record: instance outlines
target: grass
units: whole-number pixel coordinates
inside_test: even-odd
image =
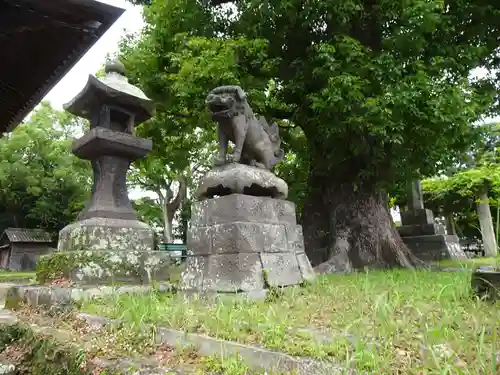
[[[112,374],[128,374],[141,367],[145,364],[169,368],[173,370],[164,374],[173,374],[186,373],[200,375],[263,375],[264,371],[252,371],[237,357],[222,358],[211,356],[200,356],[194,348],[186,347],[174,347],[156,344],[154,336],[136,326],[99,327],[87,324],[72,313],[57,314],[24,306],[22,309],[15,311],[20,323],[14,326],[0,325],[0,361],[5,360],[16,365],[17,368],[30,368],[30,374],[65,374],[69,375]],[[120,358],[127,361],[130,367],[122,361],[122,371],[106,371],[91,361],[96,358],[112,360]],[[69,371],[68,364],[77,364],[74,370]],[[285,375],[275,373],[264,373],[267,375]]]
[[[214,305],[199,300],[189,301],[178,295],[165,294],[137,295],[122,295],[87,303],[81,308],[86,312],[125,320],[133,326],[145,323],[176,328],[240,342],[259,345],[296,355],[338,360],[346,365],[378,373],[429,374],[500,374],[500,358],[496,358],[500,348],[499,304],[486,303],[471,296],[470,273],[464,273],[396,270],[323,277],[306,286],[285,289],[281,296],[271,301],[246,301],[242,299],[222,299]],[[330,342],[322,342],[315,332],[328,331]],[[346,334],[352,335],[352,340],[346,339]]]
[[[500,257],[479,257],[477,258],[473,258],[465,260],[445,260],[437,262],[437,265],[444,267],[459,267],[466,268],[470,269],[482,266],[495,266],[500,267]]]
[[[14,282],[20,280],[30,280],[36,277],[36,276],[35,272],[28,272],[6,271],[0,271],[0,282]]]

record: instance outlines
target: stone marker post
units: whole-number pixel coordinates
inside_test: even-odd
[[[413,212],[417,210],[423,210],[424,208],[423,196],[421,184],[420,180],[411,180],[407,185],[408,207],[408,211]]]
[[[462,259],[467,257],[460,247],[458,236],[454,235],[446,235],[444,226],[435,223],[432,211],[424,207],[423,196],[420,180],[413,180],[408,183],[407,193],[408,199],[408,210],[401,213],[401,218],[402,226],[398,228],[399,233],[405,243],[414,253],[417,256],[423,260],[428,261],[438,260],[450,258],[457,259]]]
[[[219,139],[219,154],[214,168],[205,175],[198,188],[197,195],[201,201],[194,204],[187,244],[189,255],[185,270],[181,276],[181,289],[188,293],[243,293],[252,298],[264,296],[271,287],[289,286],[314,278],[314,272],[304,251],[302,227],[297,224],[294,203],[284,200],[288,192],[287,184],[268,170],[282,159],[284,151],[280,149],[280,139],[276,124],[270,125],[262,118],[257,119],[249,105],[242,89],[236,86],[225,86],[213,89],[206,99],[214,120],[218,121]],[[226,155],[229,139],[235,144],[232,154]]]
[[[80,214],[77,222],[70,224],[60,231],[57,257],[64,257],[70,269],[65,271],[71,280],[82,283],[91,283],[109,281],[144,283],[168,278],[168,257],[164,252],[154,251],[154,235],[152,229],[146,224],[138,220],[128,196],[126,177],[131,162],[146,155],[152,148],[152,141],[132,135],[134,128],[151,117],[154,113],[153,104],[140,89],[128,83],[123,65],[119,62],[111,62],[105,66],[106,78],[99,79],[91,75],[84,89],[71,101],[64,106],[67,111],[90,121],[90,131],[73,143],[73,153],[80,158],[91,161],[94,177],[91,197],[85,208]]]

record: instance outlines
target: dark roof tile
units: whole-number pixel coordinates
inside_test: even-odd
[[[15,228],[9,228],[4,231],[4,235],[6,235],[10,242],[13,243],[25,242],[30,243],[49,243],[54,242],[50,234],[41,230],[37,229]]]
[[[42,99],[119,17],[125,10],[94,0],[0,0],[0,51],[7,51],[0,61],[0,132],[10,131],[18,125],[23,119]]]

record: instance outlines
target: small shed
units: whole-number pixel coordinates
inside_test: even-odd
[[[2,269],[19,270],[34,270],[39,256],[53,251],[55,243],[51,235],[41,230],[36,229],[14,228],[7,228],[0,238],[0,266]]]

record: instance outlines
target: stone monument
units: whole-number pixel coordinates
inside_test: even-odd
[[[168,266],[165,252],[154,251],[154,233],[148,225],[138,220],[128,196],[126,181],[127,172],[132,161],[145,156],[152,148],[152,141],[133,136],[134,127],[153,117],[154,110],[153,104],[140,89],[130,84],[125,75],[125,68],[119,61],[108,63],[105,67],[106,77],[99,79],[91,75],[84,89],[71,101],[64,106],[67,111],[90,121],[90,131],[73,143],[73,153],[80,158],[91,161],[94,178],[91,197],[75,222],[60,230],[57,256],[65,255],[69,263],[74,265],[70,278],[75,281],[86,282],[107,279],[118,281],[144,282],[166,276]]]
[[[200,201],[193,204],[191,223],[187,244],[189,255],[185,269],[181,276],[181,289],[188,292],[201,293],[244,293],[250,296],[263,296],[269,288],[294,285],[314,278],[314,272],[304,251],[302,228],[297,223],[294,203],[284,200],[288,193],[287,184],[271,172],[271,168],[283,159],[284,154],[281,148],[278,128],[276,124],[269,125],[265,119],[256,117],[247,101],[245,92],[239,86],[222,86],[211,91],[206,101],[214,119],[218,124],[219,151],[214,168],[205,175],[198,188],[197,195]],[[231,154],[227,154],[229,141],[235,144]]]
[[[418,180],[413,180],[408,183],[407,191],[408,197],[408,210],[401,212],[401,218],[402,226],[398,228],[399,233],[403,241],[413,252],[416,256],[425,261],[435,261],[445,259],[463,259],[467,258],[459,243],[459,237],[455,234],[446,234],[445,226],[435,223],[432,211],[424,208],[423,196],[420,181]]]

